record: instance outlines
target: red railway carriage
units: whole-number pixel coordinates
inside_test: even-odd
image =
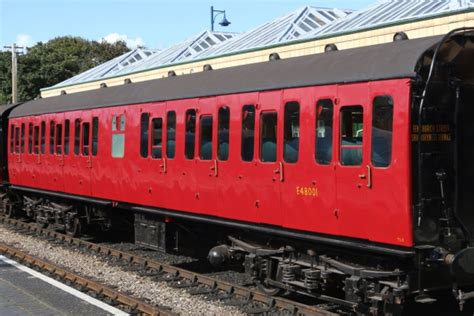
[[[43,225],[55,224],[75,233],[87,223],[97,222],[106,227],[111,225],[110,218],[121,209],[135,215],[135,234],[137,243],[166,250],[171,240],[177,248],[177,233],[221,242],[229,237],[231,244],[215,247],[209,254],[212,263],[222,263],[237,258],[245,258],[244,265],[266,292],[281,288],[321,297],[330,276],[343,298],[324,296],[328,300],[359,310],[372,306],[377,313],[387,306],[396,311],[411,293],[424,298],[425,290],[450,285],[449,277],[456,277],[456,286],[473,286],[474,251],[472,247],[474,229],[473,200],[467,189],[474,152],[463,147],[473,133],[462,118],[473,110],[464,106],[473,100],[473,66],[474,36],[471,31],[456,31],[448,36],[405,41],[180,76],[31,101],[12,110],[8,127],[8,168],[9,194],[4,205],[17,205]],[[450,276],[442,262],[450,266],[454,276]],[[372,290],[361,290],[370,281]],[[428,275],[443,275],[426,281]]]

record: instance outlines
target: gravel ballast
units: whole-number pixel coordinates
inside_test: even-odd
[[[48,242],[37,237],[22,235],[3,226],[0,226],[0,242],[10,245],[29,254],[62,266],[76,273],[116,288],[120,291],[129,293],[136,297],[145,299],[153,304],[170,307],[173,312],[185,315],[242,315],[244,314],[235,308],[227,306],[217,301],[209,301],[201,296],[192,296],[184,290],[176,289],[169,286],[164,282],[157,282],[148,277],[129,271],[124,271],[119,267],[110,265],[99,256],[81,253],[80,251],[66,249],[60,245],[55,245]]]

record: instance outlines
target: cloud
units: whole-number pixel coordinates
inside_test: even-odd
[[[136,48],[139,46],[144,46],[145,43],[141,37],[138,37],[134,39],[133,38],[129,38],[127,35],[123,34],[113,33],[111,33],[101,38],[101,41],[104,41],[112,44],[118,41],[124,41],[130,49],[131,48]]]
[[[35,42],[31,36],[27,34],[18,34],[16,38],[16,43],[18,46],[25,47],[30,47],[34,45],[35,43]]]

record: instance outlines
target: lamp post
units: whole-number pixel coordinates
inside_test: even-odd
[[[228,26],[232,23],[226,19],[226,11],[224,10],[215,10],[213,6],[211,6],[211,31],[214,32],[214,26],[215,20],[219,15],[223,14],[224,16],[221,22],[219,22],[220,25],[224,27]]]

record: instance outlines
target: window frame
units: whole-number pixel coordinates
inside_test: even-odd
[[[291,101],[287,101],[284,106],[283,113],[283,140],[282,144],[283,148],[282,152],[283,154],[283,160],[285,163],[292,164],[297,164],[300,158],[300,154],[301,128],[301,105],[299,101],[297,100],[293,100]],[[297,105],[298,113],[298,138],[297,136],[298,143],[296,159],[295,161],[287,160],[286,154],[287,142],[286,135],[287,137],[287,107],[294,104]],[[293,137],[292,140],[294,139]]]
[[[151,135],[149,145],[149,155],[153,160],[162,159],[163,159],[164,156],[163,145],[164,136],[163,138],[164,128],[164,121],[162,117],[152,117],[150,118],[149,129],[150,127],[149,135]],[[155,145],[154,143],[155,139],[155,121],[160,123],[161,125],[160,130],[161,128],[160,138],[157,138],[161,141],[159,145]],[[155,156],[154,150],[156,149],[160,151],[160,152],[159,156]]]
[[[372,102],[371,125],[371,129],[370,152],[370,162],[373,167],[379,169],[387,169],[391,167],[393,162],[393,145],[394,123],[394,114],[395,104],[394,99],[391,95],[385,94],[377,95],[373,98]],[[391,101],[391,127],[390,150],[390,159],[388,165],[377,165],[374,161],[374,125],[376,105],[375,103],[378,98],[389,98]]]
[[[271,164],[277,163],[278,161],[278,131],[279,127],[278,116],[278,111],[276,110],[266,110],[260,112],[259,128],[258,143],[259,144],[258,149],[258,159],[260,163]],[[276,116],[275,123],[275,130],[274,134],[275,144],[275,160],[263,160],[263,145],[264,145],[263,141],[263,137],[264,117],[267,116],[271,116],[269,115],[274,115]]]
[[[166,155],[167,159],[174,159],[176,155],[177,137],[176,138],[177,132],[177,118],[176,111],[172,110],[167,112],[166,117]],[[170,115],[171,113],[174,117],[174,125],[173,123],[174,133],[172,139],[169,137],[170,133],[170,126],[171,128],[170,121]],[[170,147],[170,141],[174,141],[175,142],[174,147],[173,154],[171,157],[170,152],[171,152]]]
[[[186,160],[191,160],[195,159],[196,155],[196,137],[197,131],[196,133],[197,121],[197,109],[195,108],[191,108],[186,110],[185,115],[185,122],[184,145],[184,155]],[[192,112],[194,112],[194,119],[193,136],[192,149],[189,145],[187,134],[188,132],[188,115]],[[193,151],[192,152],[192,156],[188,156],[188,148]]]
[[[326,98],[322,98],[318,99],[315,105],[315,126],[314,130],[315,136],[314,145],[315,143],[314,152],[314,159],[316,163],[320,166],[328,166],[333,164],[335,160],[335,150],[334,152],[335,144],[335,132],[334,123],[336,122],[335,117],[335,103],[333,98],[328,97]],[[327,163],[323,163],[318,155],[318,147],[319,139],[324,139],[318,137],[318,123],[320,115],[319,108],[325,105],[321,103],[326,101],[329,101],[331,104],[331,140],[330,159]]]
[[[213,160],[214,156],[213,157],[214,128],[214,116],[211,114],[203,114],[199,116],[199,135],[198,139],[199,139],[198,147],[199,151],[198,156],[200,160],[205,161],[209,161]],[[210,157],[203,157],[203,145],[206,143],[203,143],[203,125],[204,127],[203,121],[209,119],[210,119],[210,131],[211,129],[210,138],[210,144],[211,146]]]
[[[366,111],[365,107],[362,105],[349,105],[345,106],[341,106],[339,109],[339,149],[338,147],[339,155],[339,164],[344,167],[360,168],[364,163],[364,141],[366,132],[365,125],[365,120],[364,116]],[[362,127],[362,137],[361,144],[353,145],[343,145],[343,128],[344,120],[343,111],[347,109],[354,109],[359,108],[362,112],[362,123],[361,121]],[[361,153],[361,159],[360,164],[344,164],[342,159],[343,159],[342,151],[348,149],[360,149]],[[354,134],[354,130],[352,130],[352,135]],[[350,122],[354,125],[353,121]],[[350,137],[354,139],[354,136]]]
[[[257,119],[257,108],[255,104],[246,104],[242,106],[240,124],[240,129],[241,127],[240,134],[241,143],[240,154],[240,158],[242,162],[252,162],[255,160],[256,150],[255,152],[256,140],[256,132],[255,134]],[[254,115],[252,132],[253,134],[251,138],[252,138],[252,147],[251,145],[252,153],[251,158],[250,160],[244,159],[244,154],[243,154],[245,149],[244,146],[244,115],[246,108],[249,108],[253,110],[253,117]]]
[[[220,161],[228,161],[229,159],[231,147],[230,146],[230,132],[231,126],[230,122],[231,118],[231,110],[229,106],[225,105],[222,106],[218,108],[217,122],[217,159]],[[221,127],[227,127],[227,132],[226,136],[227,144],[227,152],[225,157],[221,157],[221,145],[225,143],[226,142],[221,142],[220,133],[223,128]],[[227,115],[226,120],[227,118],[227,126],[223,126],[222,123],[221,113],[226,110]]]

